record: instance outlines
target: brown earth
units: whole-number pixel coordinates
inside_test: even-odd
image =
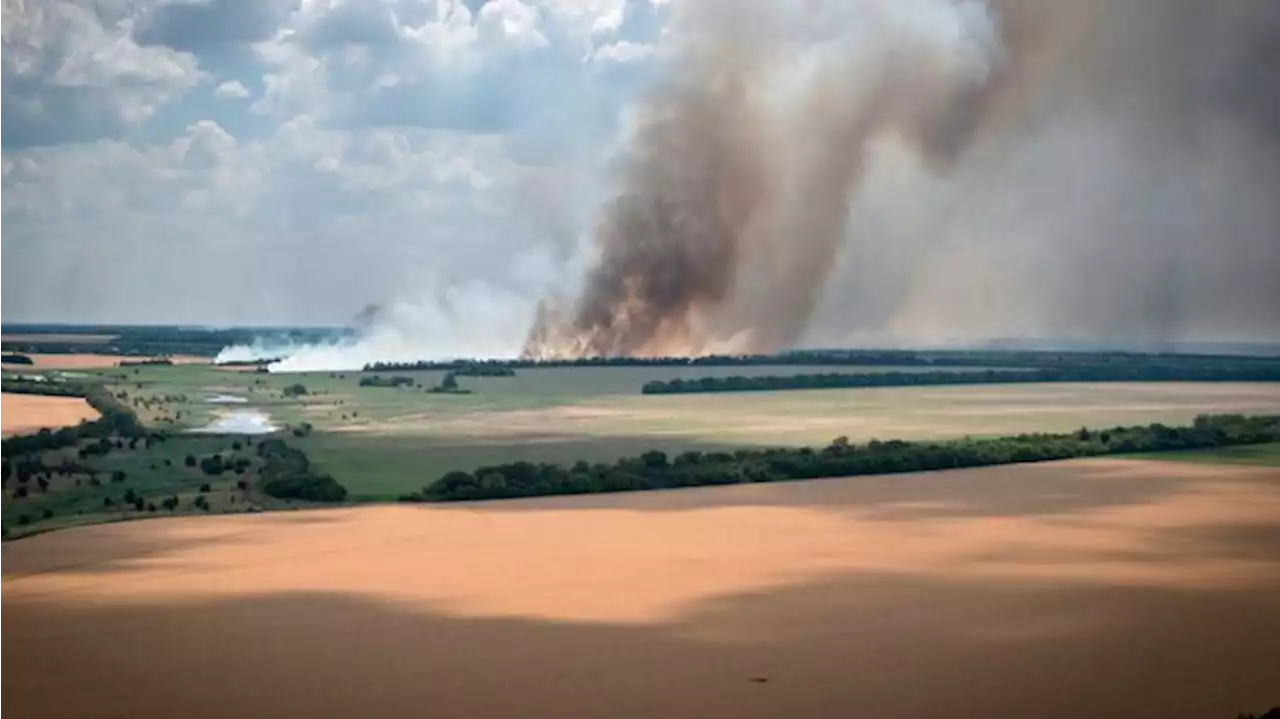
[[[11,393],[0,393],[0,435],[6,436],[33,432],[43,428],[56,429],[63,426],[74,425],[85,419],[96,419],[101,415],[84,400],[77,397],[64,397]]]
[[[136,361],[149,358],[104,354],[90,354],[24,353],[33,360],[34,365],[6,365],[4,369],[20,371],[24,369],[61,369],[72,370],[116,367],[122,361]],[[211,360],[206,357],[184,356],[174,356],[167,358],[176,364],[207,364]]]
[[[938,717],[1230,717],[1276,704],[1280,666],[1280,470],[1127,460],[1083,460],[976,470],[615,495],[430,506],[387,506],[306,512],[143,521],[59,531],[3,545],[4,681],[15,717]]]

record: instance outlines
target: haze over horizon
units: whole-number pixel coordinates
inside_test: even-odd
[[[55,2],[5,2],[3,52],[3,217],[7,230],[3,321],[338,326],[378,303],[369,351],[396,355],[517,355],[546,299],[559,308],[561,328],[606,353],[929,343],[1014,337],[1106,343],[1275,342],[1280,335],[1280,85],[1280,4],[1260,0],[1217,6],[1192,0],[1056,3],[1049,0],[856,0],[804,4],[670,0],[503,0],[460,2]],[[723,117],[700,111],[710,97]]]

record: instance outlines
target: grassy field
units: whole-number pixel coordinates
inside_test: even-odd
[[[277,426],[296,427],[309,422],[315,430],[304,438],[289,438],[323,471],[333,474],[358,499],[389,499],[418,489],[450,470],[518,460],[570,463],[576,460],[605,461],[655,448],[667,451],[827,443],[841,434],[853,440],[978,437],[1151,422],[1182,424],[1205,412],[1280,413],[1280,384],[1176,383],[1038,384],[824,390],[702,395],[640,395],[644,381],[677,377],[820,372],[817,367],[605,367],[520,370],[514,378],[458,378],[471,395],[430,394],[424,390],[440,382],[443,372],[386,372],[413,375],[422,388],[359,387],[360,372],[281,374],[230,371],[203,365],[91,369],[62,373],[71,378],[100,378],[151,427],[181,433],[245,411],[265,413]],[[190,489],[180,476],[168,480],[162,456],[157,471],[182,492]],[[147,476],[153,460],[145,456],[131,470]],[[177,441],[223,443],[215,451],[229,451],[230,438]],[[81,511],[100,498],[88,492],[74,507]],[[301,384],[307,393],[293,396],[287,389]]]

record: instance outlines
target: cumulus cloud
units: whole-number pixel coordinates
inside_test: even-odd
[[[250,91],[242,84],[236,80],[231,80],[218,84],[213,92],[215,98],[225,100],[244,99],[251,96]]]
[[[92,6],[63,0],[43,2],[17,4],[5,10],[3,50],[3,142],[6,149],[118,136],[138,127],[164,105],[175,101],[202,79],[194,56],[169,48],[140,46],[131,36],[132,17],[109,12],[102,14]]]
[[[138,43],[146,45],[161,45],[184,51],[199,51],[226,45],[246,44],[271,39],[294,4],[277,0],[194,0],[160,5],[143,14],[134,23],[134,37]]]

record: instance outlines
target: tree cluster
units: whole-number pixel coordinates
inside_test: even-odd
[[[0,363],[6,364],[25,365],[33,365],[34,363],[32,359],[26,355],[13,353],[15,354],[5,354],[0,357]]]
[[[1171,427],[1160,424],[1093,430],[1083,429],[1067,434],[1026,434],[994,439],[969,439],[940,442],[874,441],[857,446],[841,436],[824,448],[781,448],[724,452],[685,452],[672,459],[657,449],[610,464],[579,462],[569,467],[543,463],[518,462],[482,467],[472,472],[451,471],[419,492],[402,496],[401,501],[440,501],[490,499],[778,481],[921,471],[1063,459],[1075,457],[1199,448],[1268,442],[1280,439],[1280,416],[1215,415],[1198,417],[1191,426]]]
[[[342,502],[347,494],[347,489],[329,475],[314,470],[304,452],[278,439],[268,439],[258,443],[257,454],[264,461],[260,472],[262,492],[270,496],[282,499],[296,499],[318,502]]]

